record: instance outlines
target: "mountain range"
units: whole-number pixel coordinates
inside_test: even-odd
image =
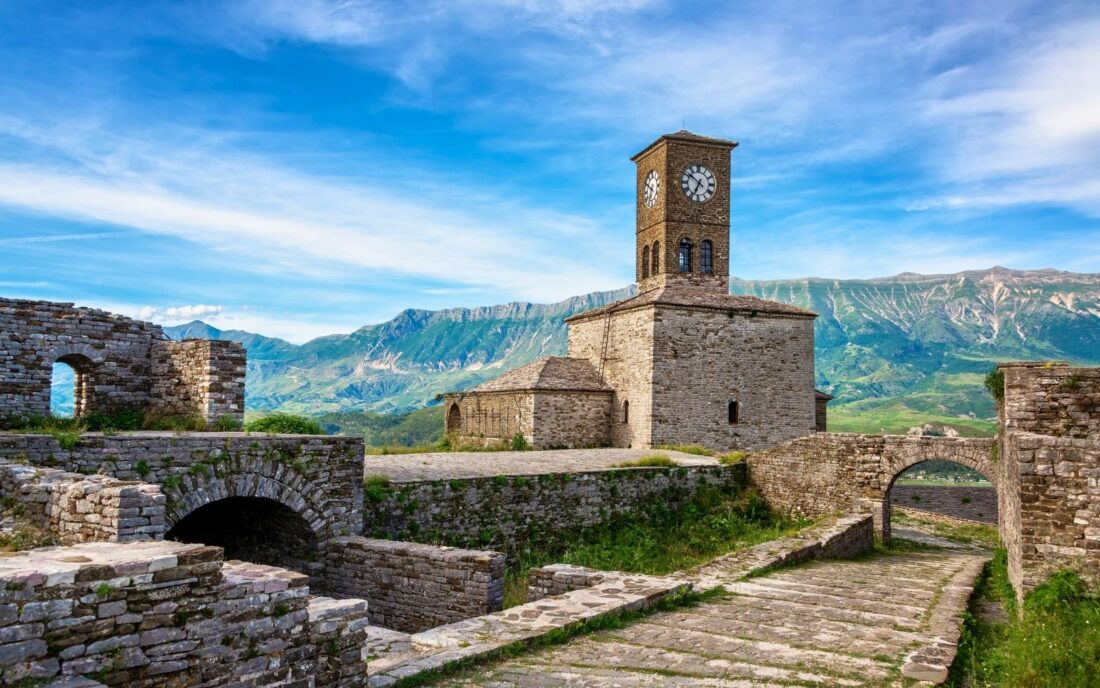
[[[1083,364],[1100,364],[1100,275],[1046,270],[1012,270],[999,267],[945,275],[904,274],[871,280],[807,279],[766,281],[732,280],[731,291],[800,305],[820,314],[814,329],[818,387],[836,396],[830,407],[831,429],[898,432],[925,422],[944,422],[967,434],[991,432],[994,407],[981,382],[995,361],[1015,359],[1061,359]],[[441,392],[467,388],[545,355],[563,355],[566,349],[565,317],[630,296],[634,288],[594,293],[547,305],[519,303],[469,309],[405,310],[386,323],[366,326],[350,334],[326,336],[300,345],[241,331],[221,331],[199,321],[164,329],[172,337],[224,338],[242,343],[249,351],[247,408],[258,411],[278,409],[309,414],[352,411],[403,413],[432,404]]]
[[[829,417],[831,430],[905,432],[909,427],[931,422],[952,426],[964,434],[992,433],[994,406],[981,382],[994,362],[1015,359],[1062,359],[1085,365],[1100,365],[1100,275],[1048,270],[1011,270],[997,267],[944,275],[903,274],[870,280],[806,279],[758,281],[733,279],[730,291],[800,305],[821,314],[815,325],[815,352],[818,387],[834,395]],[[566,353],[565,317],[633,295],[631,287],[579,296],[554,304],[513,303],[491,307],[403,311],[386,323],[365,326],[351,333],[326,336],[299,345],[245,331],[221,330],[199,321],[163,329],[169,336],[229,339],[243,344],[249,352],[247,408],[252,411],[281,410],[312,415],[358,413],[404,414],[434,404],[439,393],[468,388],[542,356]]]

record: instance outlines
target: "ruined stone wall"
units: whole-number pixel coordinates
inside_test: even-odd
[[[125,410],[202,415],[211,424],[223,415],[239,422],[244,413],[244,350],[238,343],[197,340],[170,342],[159,326],[95,309],[73,307],[71,303],[0,299],[0,420],[16,421],[34,416],[49,417],[52,365],[57,362],[69,364],[75,372],[74,409],[77,416],[93,413],[111,414]]]
[[[35,467],[0,459],[0,497],[22,506],[23,516],[55,538],[60,545],[99,541],[110,542],[128,542],[160,539],[165,531],[165,498],[157,486],[144,483],[123,481],[105,476],[68,473],[59,470]]]
[[[600,525],[613,517],[634,514],[656,501],[674,509],[691,498],[703,486],[713,486],[726,490],[736,490],[744,483],[744,465],[625,469],[624,470],[416,482],[391,484],[385,490],[369,491],[365,503],[364,534],[373,537],[486,548],[508,552],[518,551],[528,543],[559,544],[578,532]]]
[[[153,341],[166,338],[158,326],[95,309],[77,308],[71,303],[8,299],[0,300],[0,419],[50,415],[50,388],[53,363],[60,361],[73,366],[78,382],[76,404],[78,411],[111,413],[119,410],[145,408],[149,395],[150,351]]]
[[[1006,489],[1015,495],[1005,515],[1006,525],[1001,528],[1011,532],[1005,543],[1008,550],[1009,576],[1020,596],[1045,581],[1054,572],[1064,569],[1076,570],[1091,585],[1100,587],[1100,491],[1097,477],[1100,473],[1100,441],[1015,432],[1007,435],[1003,444],[1005,455],[1003,459]]]
[[[657,306],[655,329],[655,346],[652,357],[654,422],[652,440],[653,445],[699,444],[718,451],[759,449],[815,431],[813,320],[760,314],[752,318],[747,314],[713,310]],[[729,424],[727,402],[739,402],[739,422]]]
[[[563,392],[542,391],[534,393],[534,438],[531,443],[537,449],[556,447],[578,448],[604,446],[609,445],[612,421],[612,394],[607,392]]]
[[[341,537],[331,543],[327,555],[327,589],[331,594],[368,599],[370,620],[374,624],[411,633],[497,611],[503,608],[504,580],[504,555],[499,553],[357,537]]]
[[[108,685],[137,687],[167,685],[272,685],[295,676],[304,680],[314,668],[315,648],[308,645],[305,576],[284,571],[258,571],[246,564],[236,571],[223,566],[218,548],[163,542],[127,544],[91,543],[65,548],[24,552],[0,560],[0,674],[5,685],[64,676],[89,675]]]
[[[151,389],[148,410],[154,414],[198,414],[210,424],[229,421],[239,427],[243,421],[245,388],[246,354],[243,346],[236,342],[207,340],[186,340],[182,341],[156,341],[152,348]]]
[[[901,507],[918,512],[925,512],[973,522],[996,524],[998,515],[997,492],[993,486],[983,487],[905,484],[893,486],[890,493],[891,504],[896,507]]]
[[[604,316],[570,322],[568,330],[568,356],[589,360],[596,369],[602,371],[604,380],[616,391],[612,396],[611,443],[617,447],[647,448],[653,446],[653,375],[652,354],[654,343],[654,309],[637,309]],[[626,422],[623,422],[623,407],[627,402],[629,406]]]
[[[361,532],[363,442],[361,438],[233,433],[198,433],[140,432],[111,435],[84,433],[73,449],[62,449],[55,438],[48,435],[0,434],[0,458],[11,460],[20,456],[34,465],[87,474],[98,473],[122,480],[138,480],[159,485],[166,498],[166,524],[171,527],[196,509],[228,497],[261,497],[283,503],[303,518],[322,543],[329,538]]]
[[[1005,377],[1005,396],[1001,413],[1005,432],[1028,432],[1060,437],[1100,439],[1100,368],[1075,368],[1064,364],[1022,363],[1010,363],[999,366]]]
[[[530,392],[490,392],[448,395],[447,402],[448,413],[452,404],[458,403],[461,414],[461,424],[457,435],[459,444],[473,446],[487,446],[511,441],[519,433],[530,445],[535,442],[534,420],[534,395]]]

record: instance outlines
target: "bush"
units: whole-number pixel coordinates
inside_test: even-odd
[[[719,456],[718,459],[719,463],[723,465],[731,465],[741,463],[745,461],[749,453],[742,451],[734,451],[727,454]]]
[[[274,413],[267,416],[248,422],[244,428],[246,432],[258,432],[284,434],[324,435],[324,431],[320,424],[313,420],[302,416],[284,413]]]
[[[679,465],[667,456],[662,454],[651,454],[632,461],[626,461],[616,464],[615,467],[625,468],[644,467],[675,467]]]
[[[200,414],[175,414],[151,413],[146,415],[141,429],[147,430],[180,432],[193,431],[206,431],[206,421]]]
[[[517,433],[512,439],[510,443],[510,449],[513,451],[526,451],[531,449],[524,436],[522,433]]]
[[[381,502],[387,497],[390,490],[390,481],[387,475],[375,474],[366,476],[363,481],[364,495],[369,502],[376,503]]]
[[[216,420],[211,429],[218,432],[230,432],[239,431],[241,428],[241,423],[236,419],[227,415],[222,415]]]
[[[984,384],[986,388],[998,403],[1003,403],[1005,394],[1005,384],[1004,373],[1001,369],[994,368],[985,376]]]

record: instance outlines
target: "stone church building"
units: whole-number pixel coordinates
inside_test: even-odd
[[[445,395],[446,430],[461,442],[477,444],[507,441],[521,433],[535,448],[601,446],[646,448],[662,445],[697,443],[716,450],[757,449],[814,432],[817,428],[814,378],[813,333],[815,313],[792,305],[729,293],[730,220],[730,160],[735,143],[682,131],[661,137],[631,159],[637,164],[636,296],[568,318],[568,357],[548,357],[507,373],[469,391]]]

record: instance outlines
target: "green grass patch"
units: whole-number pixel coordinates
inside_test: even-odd
[[[903,526],[910,526],[954,542],[965,544],[977,544],[993,549],[1001,545],[997,527],[993,525],[973,524],[952,524],[930,518],[926,519],[916,515],[907,514],[894,510],[891,515],[891,523]]]
[[[650,454],[639,458],[635,460],[626,461],[614,464],[614,467],[625,468],[650,467],[675,467],[679,465],[667,456],[662,454]]]
[[[946,685],[955,688],[989,688],[1007,686],[1022,688],[1090,688],[1100,685],[1100,597],[1089,593],[1078,576],[1071,572],[1060,572],[1026,597],[1021,615],[1017,614],[1014,593],[1008,580],[1005,550],[999,550],[980,578],[967,615],[957,657]],[[999,623],[981,614],[983,606],[1001,604],[1007,612],[1007,621]]]
[[[665,503],[655,501],[628,517],[614,518],[602,525],[574,537],[570,543],[558,548],[528,549],[518,554],[506,573],[506,607],[526,602],[526,573],[529,568],[559,562],[597,569],[663,575],[695,566],[732,551],[792,534],[807,523],[787,518],[769,510],[754,490],[726,491],[707,486],[699,490],[694,499],[677,509],[670,509]]]
[[[729,453],[718,456],[717,458],[720,464],[725,465],[732,465],[741,463],[745,461],[749,455],[749,452],[739,451],[734,451]]]

